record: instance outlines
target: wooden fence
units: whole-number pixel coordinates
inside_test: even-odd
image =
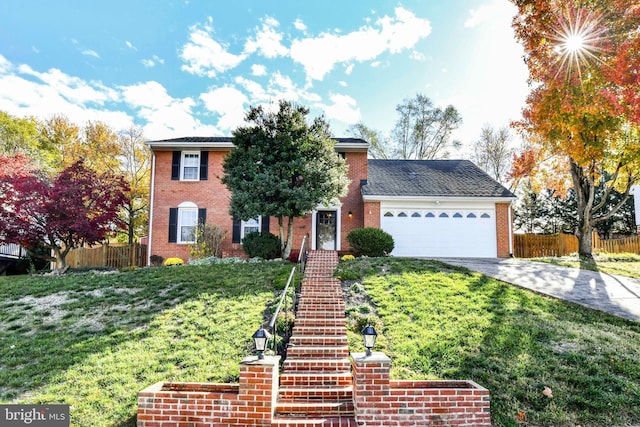
[[[82,248],[71,250],[66,258],[68,265],[73,268],[90,267],[110,267],[119,269],[133,266],[142,267],[147,264],[147,246],[136,243],[132,245],[106,245],[94,248]]]
[[[514,234],[514,256],[520,258],[529,258],[551,256],[556,257],[569,255],[578,251],[578,240],[576,236],[567,234],[547,235],[523,234]],[[640,237],[636,236],[619,239],[601,240],[595,231],[592,236],[592,251],[595,253],[603,252],[610,253],[621,253],[626,252],[640,254]]]

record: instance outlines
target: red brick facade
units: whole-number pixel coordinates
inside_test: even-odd
[[[201,209],[206,209],[206,223],[217,225],[228,232],[223,245],[223,256],[244,256],[241,244],[232,242],[233,220],[228,211],[230,192],[222,183],[224,158],[230,151],[232,146],[228,144],[198,146],[197,144],[179,143],[173,146],[155,145],[151,143],[154,156],[152,177],[149,241],[149,255],[159,255],[164,258],[177,257],[186,260],[190,258],[190,249],[188,244],[170,242],[169,233],[170,210],[178,208],[184,202]],[[361,188],[368,178],[367,144],[360,140],[360,144],[347,145],[345,150],[339,144],[335,147],[344,155],[348,168],[349,183],[347,196],[340,199],[339,205],[326,208],[339,215],[337,223],[337,249],[342,252],[348,251],[349,247],[346,237],[351,230],[363,227],[380,227],[380,201],[363,201]],[[206,180],[187,181],[172,179],[172,160],[175,152],[188,151],[199,150],[207,153],[207,167],[208,175]],[[511,228],[510,203],[496,203],[497,257],[509,257],[511,252]],[[315,240],[315,215],[310,215],[304,218],[295,218],[294,225],[293,251],[298,251],[305,235],[309,236],[309,248],[316,249]],[[277,219],[272,217],[269,222],[269,232],[278,235],[279,231]]]

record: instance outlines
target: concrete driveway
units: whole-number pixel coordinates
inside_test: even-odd
[[[472,270],[514,285],[605,312],[631,320],[640,321],[640,280],[631,278],[604,273],[559,266],[545,263],[513,258],[506,259],[494,258],[437,258],[437,260],[453,265],[465,267]]]

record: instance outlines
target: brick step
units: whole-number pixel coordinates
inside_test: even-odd
[[[335,311],[331,311],[301,310],[299,309],[296,313],[296,320],[299,319],[340,319],[345,318],[346,315],[344,310]]]
[[[345,335],[299,335],[293,334],[289,341],[289,346],[343,346],[348,345],[347,336]]]
[[[287,358],[283,364],[283,372],[325,372],[348,371],[351,366],[351,362],[349,358],[311,358],[297,359]]]
[[[327,335],[329,336],[334,335],[346,335],[347,331],[345,325],[337,326],[304,326],[300,324],[294,324],[292,333],[294,336],[299,335],[309,335],[320,336]]]
[[[281,417],[275,416],[271,425],[274,427],[357,427],[357,426],[354,416],[334,417],[330,417],[308,418],[303,416],[299,418],[285,417]]]
[[[294,324],[294,328],[298,326],[303,327],[314,327],[318,328],[323,327],[346,327],[346,320],[344,316],[337,318],[326,318],[300,317],[296,317]]]
[[[281,374],[280,381],[280,387],[326,387],[330,386],[335,387],[342,387],[349,386],[353,384],[352,376],[350,371],[344,372],[288,372]]]
[[[306,272],[303,280],[301,285],[301,289],[319,287],[323,288],[328,287],[340,287],[341,284],[339,280],[329,276],[325,275],[308,275]]]
[[[351,386],[333,387],[322,387],[318,386],[312,387],[301,387],[287,386],[279,388],[279,399],[292,399],[300,401],[311,401],[348,400],[353,400],[353,387]]]
[[[341,358],[349,356],[348,346],[344,345],[345,346],[290,346],[287,350],[287,358]]]
[[[298,302],[298,310],[305,309],[316,311],[330,310],[335,311],[341,310],[344,311],[346,306],[344,302],[341,297],[333,296],[335,297],[328,297],[323,299],[315,298],[311,299],[301,298]]]
[[[277,402],[275,410],[276,417],[295,416],[299,416],[303,415],[307,418],[311,417],[334,416],[354,416],[354,405],[353,401],[348,399],[331,401],[311,402],[305,400],[285,399],[281,399]]]

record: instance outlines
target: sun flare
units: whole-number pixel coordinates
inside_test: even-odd
[[[568,77],[572,72],[577,72],[581,81],[582,79],[582,69],[590,63],[599,61],[598,55],[602,50],[601,44],[604,39],[604,30],[601,24],[601,16],[587,10],[582,9],[564,13],[558,17],[558,23],[553,35],[551,38],[555,46],[554,49],[558,56],[559,67],[556,76],[562,71],[564,71]]]

